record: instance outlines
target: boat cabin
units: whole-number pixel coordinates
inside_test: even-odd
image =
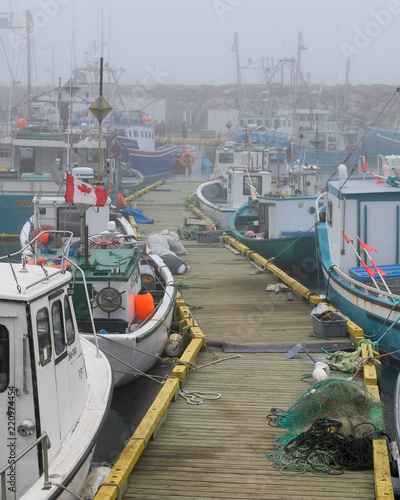
[[[400,189],[395,181],[391,186],[388,178],[384,177],[380,168],[371,175],[365,169],[360,167],[358,178],[349,179],[346,165],[339,165],[338,170],[339,179],[328,181],[325,198],[326,216],[326,225],[327,237],[332,264],[346,272],[351,268],[360,267],[360,262],[356,254],[357,251],[366,264],[370,265],[366,253],[357,238],[377,251],[373,252],[373,259],[376,265],[400,265],[400,228],[398,223],[400,215]],[[346,241],[346,237],[351,240],[354,248]],[[400,160],[398,156],[396,161]]]
[[[98,435],[98,421],[86,419],[86,428],[81,428],[85,421],[81,414],[91,409],[87,399],[90,385],[88,378],[87,365],[79,336],[73,308],[68,291],[71,275],[56,269],[47,269],[47,275],[41,266],[18,264],[0,263],[1,288],[0,293],[0,405],[3,431],[0,437],[0,469],[5,470],[5,500],[19,500],[29,490],[31,499],[54,498],[56,488],[43,489],[43,478],[38,481],[45,471],[50,474],[50,480],[67,485],[73,477],[65,477],[83,465],[78,460],[86,460],[94,444],[94,435]],[[111,394],[111,372],[107,370],[108,363],[100,366],[109,379],[109,386],[105,385],[101,392]],[[68,452],[69,447],[78,445],[71,436],[76,435],[82,448]],[[31,450],[14,464],[15,459],[31,446]],[[96,411],[101,410],[103,402],[98,399]],[[47,464],[43,453],[46,446],[48,455]],[[80,454],[86,448],[85,459]],[[101,419],[106,414],[103,406]],[[92,443],[87,441],[91,435]],[[35,488],[36,481],[40,485]]]

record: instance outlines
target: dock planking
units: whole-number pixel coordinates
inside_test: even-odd
[[[313,371],[313,363],[304,353],[300,353],[290,360],[284,360],[282,353],[248,353],[232,354],[206,345],[195,361],[199,369],[188,374],[183,388],[187,391],[221,394],[221,398],[214,400],[205,399],[202,405],[189,405],[182,396],[168,407],[168,415],[155,440],[150,441],[130,474],[124,499],[165,499],[169,498],[190,499],[297,499],[324,498],[375,499],[374,474],[372,470],[345,473],[341,475],[285,474],[271,466],[266,454],[275,451],[274,440],[282,434],[282,429],[268,425],[267,416],[273,408],[288,409],[310,385],[301,379]],[[266,285],[278,282],[277,278],[269,272],[259,272],[242,256],[228,251],[223,244],[205,244],[183,241],[189,253],[184,259],[191,267],[184,275],[175,276],[183,295],[207,341],[216,341],[248,345],[264,345],[287,344],[289,349],[295,344],[325,343],[328,348],[330,344],[348,339],[322,339],[313,333],[309,304],[293,293],[293,300],[288,300],[287,293],[266,292]],[[185,198],[196,189],[194,184],[167,183],[135,200],[135,206],[143,211],[146,216],[156,221],[152,226],[140,226],[143,235],[145,229],[155,233],[165,229],[176,231],[191,213],[184,205]],[[222,361],[210,365],[216,358]]]

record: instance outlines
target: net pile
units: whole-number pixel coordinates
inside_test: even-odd
[[[277,450],[266,457],[271,460],[272,466],[288,473],[301,472],[340,474],[347,470],[359,470],[372,468],[372,440],[383,435],[383,419],[382,404],[374,400],[373,395],[356,383],[344,380],[331,378],[312,385],[288,411],[273,408],[268,416],[269,424],[285,428],[287,432],[274,441]]]

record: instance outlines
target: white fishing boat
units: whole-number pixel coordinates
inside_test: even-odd
[[[327,181],[326,192],[321,197],[324,201],[323,207],[317,207],[318,214],[316,229],[322,268],[326,283],[326,297],[332,304],[356,323],[364,330],[364,336],[372,342],[379,351],[389,353],[392,360],[399,363],[400,295],[399,285],[400,271],[400,231],[399,227],[400,179],[398,175],[400,164],[400,156],[378,157],[376,172],[369,170],[361,156],[357,178],[352,178],[345,165],[338,166],[338,180]]]
[[[111,216],[109,198],[102,207],[66,202],[64,197],[34,198],[34,215],[22,241],[29,241],[32,231],[39,235],[36,247],[31,255],[41,259],[43,267],[59,265],[60,247],[65,239],[53,230],[72,231],[75,248],[69,258],[80,267],[75,276],[75,287],[74,302],[79,330],[90,341],[95,342],[91,318],[93,318],[100,348],[106,353],[113,369],[115,386],[126,384],[149,370],[163,353],[173,318],[176,289],[174,279],[169,269],[160,257],[149,252],[144,242],[136,240],[134,229],[124,217],[117,213]],[[90,308],[85,300],[85,280],[88,285]],[[95,189],[91,185],[84,183],[88,189]],[[140,303],[147,300],[150,305]]]
[[[235,167],[230,167],[226,172],[226,178],[219,178],[211,180],[200,185],[196,192],[199,208],[208,216],[217,223],[219,229],[226,231],[230,229],[230,219],[239,208],[248,201],[251,195],[255,201],[257,196],[268,196],[273,190],[281,195],[284,194],[308,196],[315,196],[318,192],[318,173],[319,169],[315,166],[302,165],[297,162],[289,168],[281,184],[273,183],[273,173],[269,170],[255,167],[253,161],[249,169],[245,156],[241,158],[242,162]],[[279,206],[285,204],[280,202]],[[294,206],[291,200],[290,205]]]
[[[3,431],[0,438],[0,462],[3,500],[22,500],[72,499],[79,495],[86,479],[97,438],[107,415],[113,389],[111,368],[105,356],[92,344],[79,335],[70,293],[71,275],[64,267],[53,269],[10,262],[7,255],[0,263],[1,288],[0,293],[0,400]]]
[[[219,229],[226,231],[229,230],[231,217],[238,208],[247,202],[252,193],[265,193],[271,191],[271,172],[267,171],[253,169],[249,170],[245,168],[228,169],[226,179],[215,179],[202,184],[198,187],[196,192],[199,208],[208,216],[217,223]]]

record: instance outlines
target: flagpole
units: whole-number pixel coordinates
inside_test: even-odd
[[[346,241],[351,247],[360,261],[363,265],[367,272],[368,272],[368,269],[366,265],[357,251],[354,246],[351,239],[347,237],[347,236],[343,230],[343,234]],[[370,276],[372,275],[368,273],[375,286],[379,291],[381,290],[379,287],[379,286],[373,276]]]
[[[386,289],[388,293],[392,293],[382,275],[380,270],[374,263],[368,251],[363,244],[360,239],[358,235],[357,238],[364,250],[366,254],[374,268],[376,272],[379,276]]]
[[[100,188],[100,177],[101,157],[101,129],[102,119],[99,119],[99,138],[98,159],[98,185]],[[100,86],[99,90],[100,98],[102,97],[103,87],[103,57],[100,57]]]

